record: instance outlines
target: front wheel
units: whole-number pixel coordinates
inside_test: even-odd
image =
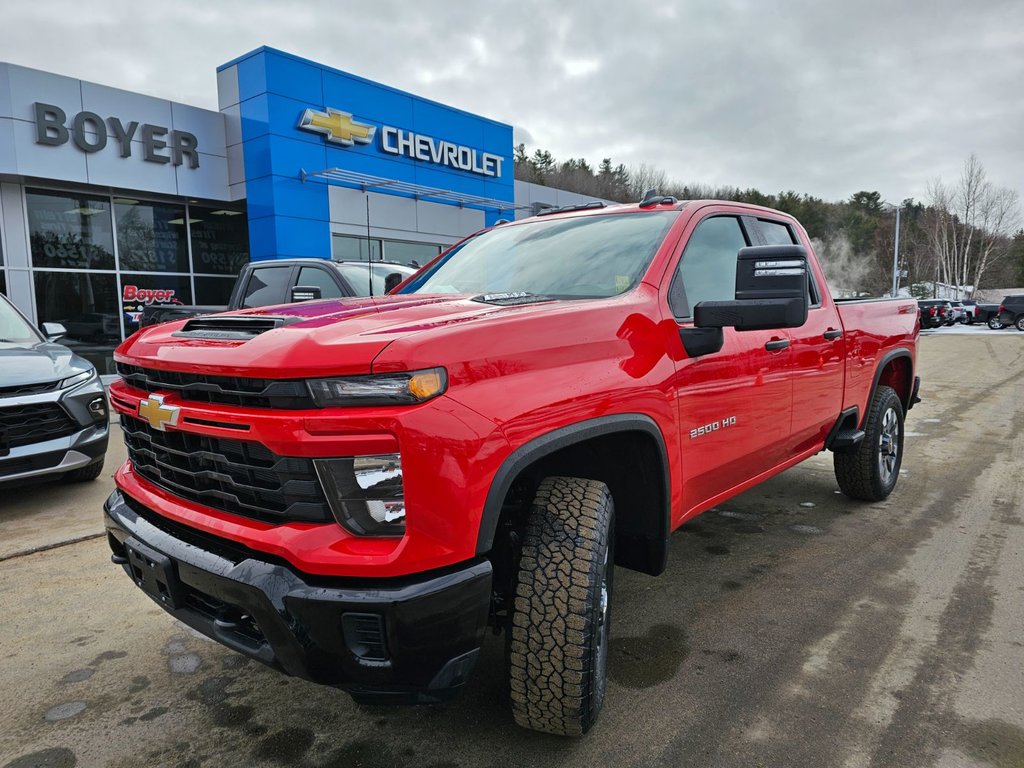
[[[517,571],[507,650],[510,692],[515,720],[521,726],[558,735],[577,736],[587,732],[595,721],[605,696],[614,554],[614,505],[607,485],[598,481],[567,477],[549,477],[541,482],[527,520]]]
[[[993,330],[999,330],[1005,327],[999,320],[997,316],[993,315],[988,319],[987,323],[989,328]]]
[[[62,479],[66,482],[88,482],[96,479],[102,474],[104,467],[104,459],[97,462],[78,469],[72,470],[64,474]]]
[[[895,390],[880,384],[872,400],[864,427],[865,436],[855,453],[834,453],[834,472],[841,491],[850,498],[868,501],[879,501],[885,499],[894,489],[898,479],[903,453],[903,406]]]

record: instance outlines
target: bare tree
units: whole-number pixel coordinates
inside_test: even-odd
[[[630,166],[627,170],[628,181],[627,185],[629,197],[638,201],[642,198],[644,192],[652,188],[669,195],[668,189],[669,183],[667,175],[664,170],[656,168],[645,163],[634,166]]]
[[[999,187],[990,187],[985,194],[979,214],[979,235],[978,252],[973,279],[973,285],[978,286],[987,269],[994,263],[1005,257],[1009,251],[1009,235],[1018,225],[1020,218],[1019,198],[1015,190]]]
[[[989,267],[1005,254],[1007,237],[1019,220],[1018,194],[1010,189],[998,187],[991,182],[976,155],[972,154],[965,162],[957,185],[950,187],[937,178],[928,185],[929,219],[926,229],[930,244],[936,256],[936,281],[960,287],[972,285],[976,288]]]

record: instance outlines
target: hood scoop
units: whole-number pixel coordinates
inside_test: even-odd
[[[473,297],[472,301],[500,306],[511,306],[554,301],[552,297],[525,292],[505,292],[501,293],[491,293],[478,295]]]
[[[265,332],[301,321],[302,317],[288,317],[261,315],[216,315],[190,319],[179,331],[172,333],[174,337],[226,340],[236,340],[247,341]]]

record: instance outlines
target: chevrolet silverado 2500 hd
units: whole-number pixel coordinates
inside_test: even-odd
[[[523,726],[560,734],[580,734],[593,725],[605,693],[614,565],[656,575],[665,569],[670,534],[688,519],[823,450],[833,450],[837,483],[849,497],[871,501],[886,498],[899,480],[905,414],[918,399],[915,360],[919,323],[914,299],[833,302],[804,229],[790,215],[749,205],[652,197],[637,205],[561,209],[479,233],[448,250],[386,297],[311,302],[216,315],[145,329],[122,344],[115,356],[121,378],[110,387],[129,451],[104,512],[113,559],[160,606],[200,632],[288,674],[344,689],[359,701],[433,702],[455,693],[469,678],[488,626],[505,629],[509,688],[515,720]]]

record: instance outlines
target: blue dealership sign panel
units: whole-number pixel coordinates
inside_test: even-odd
[[[410,185],[507,203],[505,213],[514,206],[514,176],[511,126],[422,98],[264,46],[218,68],[218,83],[221,111],[228,115],[228,151],[232,185],[244,190],[248,208],[252,259],[331,256],[328,185],[319,177],[302,177],[332,169],[382,178]],[[487,222],[500,217],[500,205],[493,202],[476,206],[486,211]],[[411,197],[415,192],[398,192],[382,187],[372,191]]]

